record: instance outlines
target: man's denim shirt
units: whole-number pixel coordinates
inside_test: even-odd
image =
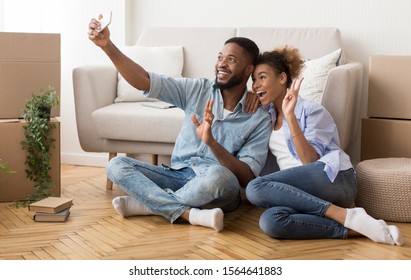
[[[334,181],[339,171],[345,170],[353,168],[349,156],[339,147],[339,136],[337,128],[334,121],[328,111],[321,105],[312,101],[309,101],[299,97],[294,111],[299,125],[306,139],[315,149],[319,157],[319,161],[324,162],[325,166],[324,170],[332,182]],[[294,158],[299,159],[294,145],[290,133],[286,119],[284,119],[283,128],[285,140],[290,151]],[[272,118],[272,122],[275,123],[277,114],[274,106],[270,104],[267,108]]]
[[[196,127],[191,119],[193,114],[197,117],[198,121],[202,123],[207,100],[214,99],[213,110],[214,118],[212,126],[212,133],[217,142],[238,159],[248,164],[254,175],[258,176],[264,166],[267,156],[269,138],[272,124],[268,113],[260,107],[255,114],[246,114],[245,109],[246,93],[236,107],[234,111],[223,119],[223,100],[220,90],[216,87],[214,81],[207,79],[173,78],[150,72],[150,91],[144,94],[148,97],[156,98],[175,105],[185,111],[185,116],[182,128],[177,138],[171,160],[172,168],[177,169],[190,166],[196,174],[200,173],[203,166],[219,163],[211,151],[196,134]]]

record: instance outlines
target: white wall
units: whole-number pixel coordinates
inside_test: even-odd
[[[0,18],[4,19],[0,31],[11,32],[61,33],[61,118],[61,144],[62,162],[67,163],[89,165],[103,165],[106,161],[106,155],[87,153],[83,152],[79,144],[75,119],[72,79],[72,69],[79,65],[92,64],[103,64],[110,63],[106,56],[88,39],[87,32],[88,22],[102,12],[113,10],[113,22],[110,27],[113,40],[120,44],[125,42],[125,0],[6,0],[0,0],[0,8],[4,3],[4,10],[0,10]]]
[[[286,1],[272,0],[135,0],[0,0],[0,17],[2,13],[2,2],[4,2],[3,13],[4,17],[3,26],[4,31],[58,32],[62,34],[62,163],[70,163],[100,165],[105,164],[106,156],[83,153],[78,142],[75,121],[71,74],[72,69],[77,65],[109,62],[104,55],[88,39],[86,34],[88,21],[101,10],[113,9],[113,22],[111,26],[112,39],[119,45],[124,43],[133,44],[143,29],[150,26],[209,26],[216,27],[239,26],[261,27],[265,26],[286,27],[337,27],[341,30],[345,52],[349,58],[363,63],[366,70],[365,83],[367,78],[369,56],[376,54],[411,55],[411,19],[409,15],[411,8],[411,0],[390,0],[309,0],[290,0]],[[362,106],[362,116],[366,111],[367,83],[365,85]],[[2,27],[2,22],[0,18],[0,32]],[[37,24],[29,24],[32,20]]]
[[[2,0],[0,0],[0,31],[2,31],[4,27],[3,28],[4,24],[4,15],[3,17],[4,11],[4,1]]]
[[[290,0],[286,1],[274,0],[227,0],[223,1],[217,0],[170,0],[166,1],[160,0],[140,0],[132,1],[133,17],[133,30],[129,41],[134,42],[143,28],[150,26],[221,26],[262,27],[266,26],[273,27],[315,27],[324,26],[337,27],[341,30],[345,47],[348,57],[368,63],[368,55],[379,53],[390,54],[410,54],[411,36],[409,29],[411,21],[409,14],[411,10],[411,1],[407,0],[390,1],[386,0],[363,0],[359,1],[353,0]]]

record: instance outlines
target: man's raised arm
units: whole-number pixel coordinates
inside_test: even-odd
[[[94,42],[94,44],[100,47],[108,56],[115,66],[119,72],[129,84],[138,89],[144,91],[149,91],[150,87],[150,79],[148,74],[145,69],[122,53],[114,44],[110,39],[110,31],[108,26],[102,30],[100,30],[101,28],[100,22],[96,19],[93,18],[89,24],[88,35],[89,39]]]

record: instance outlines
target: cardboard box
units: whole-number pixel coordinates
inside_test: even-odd
[[[26,178],[25,168],[26,152],[23,150],[20,142],[25,140],[24,131],[23,127],[26,123],[20,120],[8,121],[10,122],[2,121],[0,123],[0,157],[2,161],[7,163],[10,168],[16,171],[15,173],[5,176],[0,179],[0,202],[25,200],[27,195],[34,193],[34,182],[33,182]],[[61,182],[60,177],[60,122],[56,119],[50,120],[57,126],[53,131],[52,137],[55,138],[54,147],[51,151],[52,156],[51,160],[52,168],[50,171],[50,175],[55,186],[52,190],[52,196],[60,196],[60,186]]]
[[[369,60],[369,77],[368,100],[368,117],[385,118],[406,119],[411,120],[411,56],[398,56],[381,55],[377,56],[371,56]]]
[[[39,94],[42,89],[47,90],[49,85],[53,86],[60,97],[60,90],[61,66],[60,57],[60,34],[14,33],[0,32],[0,114],[0,119],[17,118],[21,117],[22,110],[25,106],[26,100],[31,99],[32,93]],[[52,110],[52,116],[60,116],[60,108],[58,106]]]
[[[364,160],[376,158],[399,157],[406,157],[411,158],[411,147],[410,143],[411,135],[411,120],[377,119],[379,118],[364,118],[362,122],[361,151],[361,160]]]

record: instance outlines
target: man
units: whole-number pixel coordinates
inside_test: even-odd
[[[107,176],[129,195],[113,198],[113,205],[116,211],[124,217],[136,215],[161,215],[172,223],[179,219],[185,220],[194,225],[210,227],[219,232],[223,229],[224,212],[236,209],[241,203],[241,187],[245,187],[249,181],[259,174],[265,163],[271,126],[268,114],[260,109],[253,114],[247,114],[245,105],[247,81],[253,70],[259,50],[255,43],[249,39],[236,37],[228,40],[218,55],[215,67],[216,75],[215,81],[205,79],[171,78],[147,71],[120,52],[110,39],[110,32],[107,27],[102,30],[98,20],[94,19],[89,23],[88,37],[106,53],[123,77],[133,86],[146,92],[146,96],[156,98],[173,104],[184,110],[186,114],[182,128],[176,141],[171,161],[171,166],[157,166],[126,157],[115,157],[106,166]]]

